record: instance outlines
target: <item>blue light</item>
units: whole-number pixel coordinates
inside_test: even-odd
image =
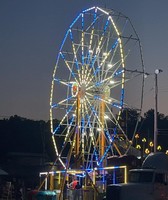
[[[81,15],[81,12],[75,19],[70,26],[70,30],[71,29],[73,25],[74,25]]]
[[[89,59],[91,58],[90,53],[89,51],[88,51],[86,64],[89,64]]]
[[[98,87],[103,84],[102,83],[102,81],[101,83],[100,81],[96,83],[95,86]]]
[[[108,147],[107,147],[105,152],[101,159],[100,158],[99,165],[102,163],[106,156],[108,152],[112,145],[112,143],[116,134],[117,134],[117,130],[115,127],[113,137],[111,138],[108,131],[104,132],[107,133],[105,134],[109,136],[108,137],[112,140],[111,145],[110,143]]]
[[[55,108],[58,107],[58,103],[57,105],[56,103],[52,105],[51,108]]]
[[[76,56],[73,57],[75,57],[75,62],[77,70],[79,70],[79,67],[78,62]],[[73,45],[73,40],[74,42],[72,31],[70,29],[70,38],[72,42]],[[73,50],[74,52],[75,50],[76,49]],[[75,56],[75,52],[74,53]]]
[[[104,29],[104,32],[103,35],[107,29],[109,22],[109,18],[106,22]]]
[[[123,68],[122,70],[118,71],[114,74],[114,77],[119,75],[123,73],[124,72]]]
[[[64,44],[67,37],[69,33],[70,29],[67,30],[69,31],[67,31],[62,43],[60,48],[60,52],[62,49]]]
[[[66,61],[65,57],[62,53],[61,51],[60,54],[65,63],[66,63]],[[73,77],[76,79],[75,74],[71,71],[70,71]]]
[[[56,128],[53,133],[54,134],[58,131],[61,125],[60,123]],[[70,113],[73,107],[74,106],[70,106],[70,107],[66,114],[67,115]]]
[[[73,37],[71,29],[70,31],[70,37],[73,42]]]
[[[73,96],[71,96],[67,98],[66,101],[67,101],[73,98]]]
[[[59,82],[57,83],[61,84],[61,82],[65,82],[60,79],[56,78],[54,78],[54,81]],[[72,84],[67,84],[66,82],[67,87],[72,87]]]
[[[124,94],[124,87],[121,91],[121,101],[120,106],[123,107]]]
[[[91,108],[91,109],[96,116],[98,116],[96,111],[92,105]]]
[[[82,134],[84,134],[84,126],[85,122],[83,117],[81,121],[82,123],[81,127],[82,131]]]
[[[117,108],[121,109],[121,102],[120,104],[116,103],[112,103],[112,107],[113,106]]]
[[[53,134],[57,134],[56,133],[60,128],[60,123],[56,128]]]
[[[97,162],[98,164],[98,155],[97,157],[98,153],[98,152],[96,148],[94,148],[93,156],[94,154]],[[93,128],[92,127],[90,120],[91,116],[87,115],[86,118],[87,116],[88,125],[89,123],[89,128]],[[91,166],[91,163],[89,163],[90,165],[88,166]]]
[[[100,100],[100,97],[98,95],[94,95],[94,99],[96,100]]]
[[[113,49],[117,46],[118,42],[118,38],[114,44],[113,43],[112,49]]]
[[[95,9],[94,18],[93,24],[94,23],[95,23],[97,16],[97,9]]]
[[[93,59],[92,57],[91,67],[93,67],[96,60],[97,55],[94,55]]]
[[[100,67],[98,66],[95,71],[94,74],[95,77],[100,70]]]
[[[82,13],[82,31],[84,27],[84,18]]]
[[[115,169],[114,167],[113,174],[113,184],[117,183],[116,182],[116,176]]]

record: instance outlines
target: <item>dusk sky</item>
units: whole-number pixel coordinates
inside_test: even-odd
[[[154,107],[154,72],[158,67],[164,71],[158,75],[159,95],[158,112],[168,115],[168,47],[168,0],[77,0],[31,0],[27,1],[21,0],[6,0],[0,2],[0,118],[7,117],[17,114],[22,117],[38,120],[40,119],[45,120],[49,120],[49,105],[50,91],[52,76],[57,55],[62,41],[69,26],[76,16],[83,10],[90,7],[95,6],[105,7],[116,10],[129,17],[135,28],[139,36],[143,50],[143,55],[146,72],[153,74],[146,78],[145,83],[144,102],[143,111],[145,112]]]

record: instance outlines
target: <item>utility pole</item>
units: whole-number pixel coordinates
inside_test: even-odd
[[[158,128],[158,120],[157,116],[158,110],[158,82],[157,78],[158,74],[162,72],[162,70],[160,69],[156,69],[155,72],[155,96],[154,94],[155,102],[154,117],[154,153],[158,152],[157,151],[157,144]]]

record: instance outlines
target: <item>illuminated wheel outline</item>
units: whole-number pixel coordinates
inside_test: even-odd
[[[123,108],[128,105],[124,102],[125,91],[124,87],[126,82],[133,78],[126,77],[127,70],[125,67],[125,61],[129,53],[124,55],[123,37],[114,20],[115,16],[123,18],[128,21],[128,18],[115,11],[104,9],[97,7],[93,7],[83,11],[78,15],[70,26],[63,40],[57,59],[53,75],[50,100],[50,121],[52,137],[57,159],[65,169],[71,167],[72,153],[77,146],[76,157],[74,162],[82,158],[82,167],[86,169],[102,166],[108,154],[113,155],[117,153],[121,155],[127,153],[130,147],[129,141],[124,131],[120,125],[120,118]],[[118,146],[125,140],[126,147],[125,152],[121,153]],[[139,39],[137,35],[133,39],[139,42]],[[55,123],[55,119],[58,119],[60,116],[59,123]],[[79,135],[78,144],[76,138],[76,133]],[[61,90],[62,96],[56,94]],[[118,136],[118,132],[122,133],[122,137]],[[128,42],[133,38],[127,38]],[[68,149],[72,149],[70,155]],[[142,98],[141,100],[141,108],[142,106]]]

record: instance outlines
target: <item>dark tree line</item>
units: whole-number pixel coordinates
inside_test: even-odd
[[[40,120],[41,121],[36,121],[20,117],[15,115],[10,117],[9,119],[0,119],[0,156],[2,157],[6,155],[11,152],[20,152],[29,153],[46,154],[51,162],[55,160],[55,154],[53,145],[51,137],[50,127],[50,123]],[[138,124],[137,132],[140,136],[139,141],[144,137],[146,138],[148,142],[153,140],[154,124],[154,110],[148,110],[140,120]],[[163,114],[158,113],[158,145],[159,143],[162,147],[163,152],[168,149],[168,117]],[[124,124],[123,126],[130,140],[133,134],[138,115],[135,110],[128,110],[123,112],[122,116]],[[58,123],[58,120],[55,121]]]
[[[53,148],[51,138],[50,127],[49,122],[41,121],[43,120],[37,121],[36,121],[20,117],[16,115],[12,116],[8,119],[4,119],[0,120],[0,154],[1,158],[12,152],[19,152],[28,153],[33,154],[31,153],[40,154],[44,154],[48,156],[50,160],[52,160],[54,156]]]

